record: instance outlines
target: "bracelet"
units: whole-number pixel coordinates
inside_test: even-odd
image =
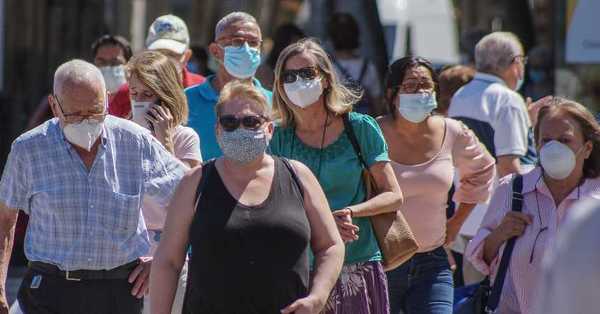
[[[350,213],[350,217],[353,218],[354,218],[354,214],[353,210],[349,207],[346,207],[346,209],[348,209]]]

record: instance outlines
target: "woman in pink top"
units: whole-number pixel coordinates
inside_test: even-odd
[[[127,65],[129,93],[131,97],[133,121],[150,130],[156,139],[177,158],[189,167],[194,167],[200,164],[202,160],[200,153],[200,143],[198,135],[190,128],[182,125],[187,123],[188,111],[187,101],[183,90],[183,86],[175,64],[165,55],[157,51],[146,51],[134,56]],[[151,250],[147,256],[154,256],[166,219],[166,209],[155,204],[152,199],[144,198],[142,209],[151,244]],[[181,275],[179,287],[173,308],[173,313],[181,313],[183,298],[185,287],[186,268],[184,268]],[[148,297],[145,297],[144,313],[150,313]]]
[[[553,244],[561,226],[572,205],[579,199],[590,197],[600,201],[600,127],[591,113],[578,103],[560,98],[549,99],[541,108],[535,130],[535,137],[541,165],[523,175],[523,213],[510,212],[512,176],[503,178],[491,199],[489,209],[477,234],[468,246],[466,254],[476,268],[486,275],[491,274],[494,280],[505,242],[512,237],[518,237],[512,255],[501,296],[497,313],[540,313],[537,308],[541,289],[538,282],[541,278],[543,255]]]
[[[400,186],[405,190],[405,202],[400,208],[419,244],[419,251],[415,256],[398,268],[387,273],[392,314],[405,313],[452,313],[453,299],[453,280],[444,245],[454,239],[464,221],[476,203],[487,200],[495,169],[494,160],[468,128],[458,121],[431,114],[436,107],[437,77],[429,61],[418,57],[405,57],[392,64],[388,72],[386,97],[391,114],[378,119],[389,147],[390,160]],[[448,192],[452,184],[456,168],[460,174],[460,186],[454,195],[454,201],[461,203],[455,214],[449,221],[446,216]]]

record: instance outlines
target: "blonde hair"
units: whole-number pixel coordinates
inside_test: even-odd
[[[233,80],[225,85],[222,89],[218,100],[215,109],[217,116],[221,115],[224,105],[235,99],[241,99],[248,100],[257,105],[262,109],[262,115],[269,120],[271,119],[270,109],[266,98],[261,91],[260,91],[250,82],[246,82],[238,80]]]
[[[326,80],[329,84],[327,88],[323,90],[325,97],[325,106],[327,111],[340,115],[350,112],[354,104],[360,100],[362,93],[348,89],[339,80],[329,57],[322,47],[314,40],[309,38],[301,40],[286,47],[281,53],[276,63],[273,96],[273,102],[274,116],[280,120],[280,125],[284,127],[295,125],[299,120],[298,110],[301,110],[291,102],[284,91],[283,84],[281,78],[286,62],[292,57],[304,53],[310,56],[315,61],[322,78]]]
[[[170,111],[176,125],[182,125],[187,123],[188,117],[188,106],[186,97],[183,90],[183,86],[181,77],[174,62],[164,54],[158,51],[145,51],[133,56],[127,65],[128,78],[135,76],[159,98],[162,106],[166,107]]]

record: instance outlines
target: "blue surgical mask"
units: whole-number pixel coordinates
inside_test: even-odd
[[[435,93],[418,93],[414,94],[399,94],[398,99],[399,99],[398,110],[401,116],[405,119],[413,123],[419,123],[425,120],[437,106],[437,102],[436,100]]]
[[[258,49],[249,47],[248,43],[244,43],[244,45],[239,47],[229,46],[224,47],[224,67],[229,74],[239,79],[244,79],[253,77],[261,61],[260,51]]]
[[[520,90],[524,83],[524,79],[523,78],[519,78],[516,85],[515,90],[516,91]]]

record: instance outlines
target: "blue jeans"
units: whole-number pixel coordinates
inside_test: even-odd
[[[386,273],[388,279],[389,295],[391,314],[451,314],[453,305],[453,275],[449,264],[447,255],[444,249],[441,247],[432,251],[424,253],[418,253],[408,261],[396,269]]]

